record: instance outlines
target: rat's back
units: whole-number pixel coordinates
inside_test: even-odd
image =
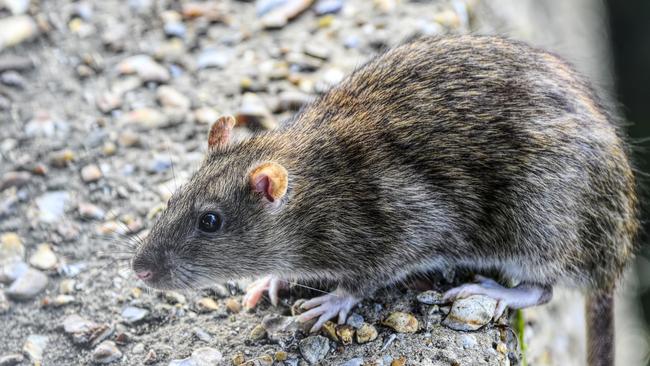
[[[441,38],[422,38],[393,49],[375,58],[300,114],[297,120],[299,128],[327,135],[317,153],[325,156],[328,147],[349,155],[346,160],[366,169],[374,169],[377,176],[391,174],[391,166],[399,166],[400,176],[390,177],[396,183],[406,175],[417,178],[416,185],[437,194],[450,223],[462,236],[461,240],[445,249],[461,263],[499,268],[517,280],[552,284],[561,280],[587,287],[608,288],[612,286],[631,257],[638,227],[635,182],[625,147],[610,117],[588,85],[561,58],[519,43],[493,37],[460,36]],[[398,207],[400,202],[409,202],[411,191],[388,185],[382,187]]]

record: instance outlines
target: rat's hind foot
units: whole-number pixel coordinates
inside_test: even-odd
[[[318,317],[317,321],[309,332],[314,332],[320,329],[325,322],[337,316],[339,324],[344,324],[348,314],[352,308],[360,302],[361,300],[338,289],[331,293],[311,299],[302,304],[302,308],[308,310],[298,316],[298,321],[303,323]]]
[[[491,279],[480,276],[476,276],[476,283],[465,284],[449,290],[444,294],[443,300],[450,301],[461,298],[465,298],[474,295],[482,295],[490,297],[498,301],[493,318],[495,320],[501,317],[504,312],[508,307],[512,309],[520,309],[546,303],[552,298],[552,287],[525,283],[520,284],[513,288],[508,288],[503,286]]]
[[[277,306],[279,299],[279,293],[280,289],[289,287],[286,282],[278,278],[271,276],[266,276],[255,281],[247,287],[246,292],[242,301],[243,305],[246,309],[251,309],[255,307],[265,292],[267,291],[272,305]]]

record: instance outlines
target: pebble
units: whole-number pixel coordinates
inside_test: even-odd
[[[181,12],[182,16],[187,19],[202,18],[210,22],[222,22],[228,20],[226,16],[221,8],[220,4],[216,2],[183,2]]]
[[[393,360],[390,364],[390,366],[405,366],[407,362],[407,358],[403,356]]]
[[[31,178],[31,174],[29,172],[19,171],[20,172],[15,171],[11,171],[2,175],[0,179],[0,191],[13,187],[17,187],[19,188],[23,186],[29,182]]]
[[[354,313],[347,317],[346,324],[347,324],[357,329],[361,328],[364,324],[364,317],[356,313]]]
[[[121,107],[123,103],[122,97],[118,93],[112,92],[105,92],[96,98],[96,105],[99,110],[104,113],[109,113]]]
[[[329,339],[321,336],[311,336],[304,339],[299,342],[299,347],[301,355],[305,358],[309,364],[313,365],[318,363],[322,361],[327,355],[330,349]]]
[[[142,320],[149,314],[148,310],[132,306],[128,306],[122,310],[121,316],[126,323],[131,324],[136,323]]]
[[[29,268],[18,278],[13,282],[6,292],[7,295],[11,298],[19,301],[32,299],[37,295],[44,290],[48,282],[48,277],[41,272],[35,269]]]
[[[234,298],[230,298],[226,300],[225,304],[228,311],[235,314],[240,312],[242,308],[242,307],[241,303],[236,299]]]
[[[25,133],[30,137],[52,137],[56,135],[63,136],[68,132],[69,126],[65,122],[57,120],[48,113],[44,111],[37,111],[34,116],[25,126]]]
[[[164,83],[170,80],[171,77],[169,72],[166,68],[155,61],[154,59],[147,55],[135,55],[122,60],[117,66],[117,70],[119,74],[124,75],[135,74],[144,82],[151,82]]]
[[[251,93],[245,93],[242,98],[241,106],[235,117],[238,125],[246,126],[251,129],[273,130],[277,127],[277,123],[262,99],[257,94]]]
[[[220,116],[216,109],[209,107],[202,107],[194,110],[194,117],[197,122],[201,124],[205,124],[210,125],[216,121]]]
[[[38,32],[38,28],[36,22],[30,17],[26,15],[16,15],[3,18],[0,19],[0,51],[19,44],[35,37]]]
[[[69,193],[65,191],[52,191],[44,194],[35,199],[36,204],[39,210],[39,218],[42,222],[49,223],[57,223],[64,216],[66,203],[67,203],[70,197]]]
[[[29,335],[26,341],[23,346],[22,351],[31,360],[33,365],[38,365],[42,364],[43,355],[49,340],[47,336],[43,335],[33,334]]]
[[[252,329],[252,330],[250,334],[250,339],[256,341],[254,340],[259,340],[264,338],[266,335],[266,330],[263,325],[259,324]]]
[[[120,146],[127,147],[134,147],[140,145],[141,143],[140,135],[132,131],[126,130],[121,132],[118,136],[118,143]]]
[[[168,126],[169,120],[168,116],[156,109],[152,108],[144,107],[132,111],[124,115],[124,116],[120,121],[125,124],[132,124],[145,129],[156,129]]]
[[[25,56],[11,55],[4,55],[0,59],[0,72],[11,71],[9,70],[18,71],[27,71],[34,68],[34,64],[31,59]]]
[[[295,18],[311,6],[314,0],[260,0],[257,5],[257,12],[261,19],[260,19],[262,26],[268,29],[275,29],[284,27],[289,21]]]
[[[231,359],[231,361],[234,366],[238,366],[244,364],[245,360],[245,355],[241,352],[237,352]]]
[[[186,111],[190,109],[190,100],[185,96],[177,90],[169,86],[163,85],[158,88],[156,94],[157,99],[162,106],[170,108],[174,108]]]
[[[303,51],[306,55],[325,61],[329,59],[331,53],[323,44],[310,42],[305,45]]]
[[[174,21],[176,22],[169,22],[164,24],[163,30],[166,36],[171,37],[173,37],[184,38],[187,30],[185,26],[182,22]]]
[[[295,316],[284,316],[276,314],[270,314],[263,317],[262,324],[267,332],[267,337],[271,340],[280,343],[292,338],[297,331],[301,329],[302,325],[296,321]]]
[[[425,291],[417,295],[417,300],[421,303],[431,305],[441,305],[445,304],[445,301],[443,301],[443,294],[439,292],[430,290],[429,291]]]
[[[216,68],[222,69],[226,67],[230,62],[231,56],[226,50],[220,49],[208,48],[203,51],[198,55],[197,62],[197,66],[199,69]]]
[[[283,361],[287,360],[288,356],[287,352],[283,351],[277,351],[274,356],[275,361]]]
[[[115,342],[111,341],[102,341],[93,351],[91,356],[94,363],[102,364],[106,364],[111,363],[118,360],[122,357],[122,353],[116,346]]]
[[[212,341],[212,336],[204,330],[200,328],[196,327],[198,328],[193,329],[193,332],[196,337],[200,340],[204,342],[209,343]]]
[[[65,295],[61,294],[56,296],[52,299],[46,296],[43,300],[42,305],[46,307],[50,306],[54,307],[58,307],[70,304],[74,302],[75,302],[75,298],[71,295]]]
[[[219,305],[218,304],[214,299],[206,297],[199,299],[196,304],[197,308],[200,312],[208,312],[215,311],[219,309]]]
[[[81,169],[81,177],[83,181],[87,183],[94,182],[95,182],[102,178],[103,175],[102,172],[98,166],[94,164],[90,164],[85,166]]]
[[[4,0],[3,2],[5,7],[14,15],[25,14],[29,8],[30,4],[30,0]]]
[[[114,327],[106,323],[100,324],[87,320],[76,314],[69,315],[63,320],[62,325],[64,332],[71,336],[73,343],[81,345],[88,345],[92,347],[103,341],[112,335],[115,331]]]
[[[15,260],[15,261],[5,264],[0,267],[0,282],[6,284],[10,284],[25,273],[29,268],[28,264],[20,260]],[[0,256],[0,260],[8,258]]]
[[[56,255],[52,250],[51,244],[44,243],[37,246],[37,250],[29,259],[29,264],[38,269],[45,270],[51,270],[55,268],[58,262],[58,259]]]
[[[315,4],[314,10],[317,15],[322,15],[338,13],[343,7],[344,0],[320,0]]]
[[[336,334],[343,345],[348,345],[352,343],[355,332],[354,328],[348,325],[338,325],[336,328]]]
[[[25,249],[23,245],[20,237],[17,233],[11,232],[5,232],[0,237],[0,264],[6,264],[11,263],[16,261],[20,261],[24,258],[25,254]]]
[[[143,363],[146,364],[152,364],[158,361],[158,356],[154,349],[150,349],[145,356],[143,360]],[[136,353],[134,348],[133,352]],[[144,349],[143,347],[143,351],[144,353]]]
[[[474,295],[463,299],[459,299],[454,302],[450,311],[446,318],[442,322],[442,324],[452,329],[464,331],[474,331],[489,323],[493,316],[496,306],[497,301],[489,297],[478,295]]]
[[[70,162],[74,161],[75,157],[75,152],[69,149],[66,149],[54,152],[53,152],[50,158],[50,162],[54,167],[62,168],[68,166]]]
[[[7,354],[0,356],[0,366],[13,366],[21,364],[24,360],[24,356],[22,354],[16,353],[12,353],[14,354]]]
[[[376,328],[372,325],[367,323],[363,323],[363,324],[356,332],[356,337],[357,343],[361,344],[371,342],[375,340],[378,336],[378,332]]]
[[[164,297],[165,295],[165,300],[170,304],[174,305],[175,304],[185,304],[186,300],[185,296],[177,292],[171,291],[167,291],[169,292],[165,292]]]
[[[349,360],[339,365],[342,366],[363,366],[364,364],[364,360],[362,357],[358,357]]]
[[[398,312],[392,312],[382,323],[382,324],[400,333],[414,333],[418,331],[419,325],[417,318],[410,313]]]
[[[222,360],[223,356],[221,352],[214,348],[208,347],[201,347],[193,351],[190,358],[194,361],[194,365],[199,366],[210,366],[219,364]]]
[[[336,331],[336,325],[334,322],[330,321],[326,321],[323,325],[321,329],[321,330],[327,337],[336,342],[339,342],[339,338]]]
[[[4,292],[2,291],[0,291],[0,314],[4,314],[5,313],[10,309],[10,305],[6,296]],[[1,366],[1,362],[0,364]]]
[[[471,349],[475,348],[478,344],[477,339],[472,335],[466,334],[461,336],[460,340],[464,349]]]
[[[14,71],[7,71],[0,74],[0,83],[1,83],[7,86],[23,89],[26,83],[25,78],[20,74]]]
[[[138,343],[133,346],[132,351],[133,354],[141,354],[145,352],[145,345],[142,343]]]
[[[105,216],[105,211],[98,206],[90,203],[82,202],[78,206],[78,211],[81,218],[89,220],[102,220]]]

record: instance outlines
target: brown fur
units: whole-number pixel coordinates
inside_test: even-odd
[[[626,148],[612,119],[586,82],[558,57],[520,43],[493,37],[461,36],[419,39],[390,50],[367,63],[339,85],[299,112],[285,127],[238,144],[211,151],[192,180],[175,194],[135,259],[136,268],[156,263],[160,271],[154,285],[161,287],[204,286],[229,278],[270,274],[286,278],[336,281],[347,292],[362,297],[417,272],[450,267],[467,267],[476,271],[497,270],[508,280],[550,287],[560,282],[592,291],[611,291],[634,253],[638,228],[636,186]],[[288,171],[288,184],[279,206],[272,211],[248,185],[248,171],[269,160],[281,165]],[[219,233],[207,234],[197,231],[197,219],[205,211],[223,212],[224,226]]]

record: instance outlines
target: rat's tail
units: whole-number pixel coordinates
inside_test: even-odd
[[[587,364],[590,366],[614,366],[614,303],[613,290],[602,290],[596,292],[590,293],[586,302],[587,330]]]

